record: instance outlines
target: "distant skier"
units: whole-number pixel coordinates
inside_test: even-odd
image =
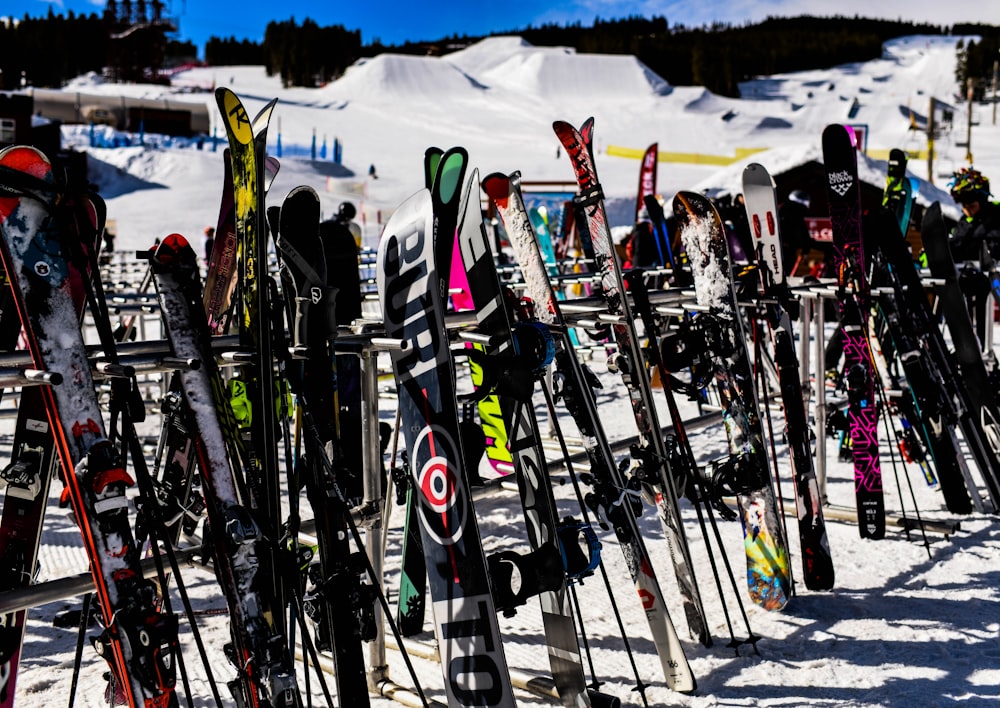
[[[113,226],[107,224],[103,236],[103,246],[100,257],[100,264],[107,265],[111,263],[115,247],[116,234]]]
[[[637,221],[632,230],[626,237],[624,241],[626,256],[623,266],[625,269],[637,267],[646,267],[658,265],[662,265],[658,254],[652,225],[645,207],[639,210]]]
[[[206,227],[204,232],[205,236],[204,248],[204,252],[206,267],[210,264],[215,241],[214,235],[216,230],[212,227]]]
[[[952,233],[949,245],[956,264],[964,262],[959,271],[959,282],[966,299],[970,314],[975,322],[980,342],[984,342],[987,323],[987,313],[990,291],[990,283],[987,272],[995,268],[994,261],[1000,257],[1000,204],[989,201],[991,196],[989,179],[976,169],[971,167],[960,169],[954,173],[950,184],[952,197],[961,207],[963,215]]]

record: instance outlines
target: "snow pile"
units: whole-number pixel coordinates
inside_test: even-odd
[[[517,36],[498,36],[484,39],[456,52],[445,55],[443,59],[470,76],[480,77],[503,63],[509,58],[515,55],[541,51],[574,52],[575,50],[565,47],[547,48],[535,47],[521,37]]]
[[[595,93],[613,100],[634,100],[653,95],[669,94],[670,85],[633,56],[595,55],[578,54],[565,51],[533,51],[513,55],[506,61],[481,75],[484,81],[493,85],[500,85],[522,92],[543,96],[553,100],[589,101]]]
[[[322,89],[324,95],[353,99],[366,99],[384,102],[403,100],[425,99],[441,102],[473,96],[484,88],[452,64],[435,57],[416,56],[395,54],[382,54],[369,59],[361,59],[349,68],[341,78]]]
[[[696,300],[699,305],[710,307],[715,311],[731,315],[728,299],[731,291],[730,275],[728,271],[728,259],[722,260],[714,256],[723,237],[719,232],[718,221],[710,217],[701,218],[691,214],[681,229],[681,235],[692,270],[695,274],[695,284]]]

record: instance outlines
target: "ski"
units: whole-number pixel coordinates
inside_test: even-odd
[[[683,268],[678,255],[674,253],[672,243],[673,234],[669,230],[668,222],[664,212],[663,205],[652,195],[645,198],[645,205],[653,227],[658,249],[662,256],[664,266],[671,269],[667,279],[673,287],[689,287],[692,283],[692,277],[689,271]]]
[[[106,436],[78,316],[71,292],[70,271],[61,244],[66,236],[60,232],[56,210],[57,187],[51,166],[40,150],[17,146],[0,150],[0,180],[3,186],[0,198],[0,254],[13,287],[34,367],[63,377],[61,385],[41,387],[69,495],[90,561],[98,602],[106,627],[94,644],[99,654],[111,664],[114,682],[130,706],[166,707],[176,705],[174,656],[177,650],[177,619],[156,609],[156,586],[143,578],[129,517],[126,490],[135,484],[122,466],[120,453]]]
[[[444,322],[443,272],[437,268],[435,237],[453,241],[454,233],[435,233],[436,218],[432,195],[425,188],[399,206],[387,224],[379,244],[377,282],[387,336],[403,340],[406,348],[391,355],[399,391],[399,406],[414,487],[418,492],[419,521],[428,573],[432,609],[448,700],[450,706],[511,706],[515,705],[476,519],[465,473],[457,417],[453,369]]]
[[[268,577],[278,570],[269,564],[267,541],[254,512],[246,505],[247,491],[239,485],[245,457],[234,416],[210,345],[211,335],[201,300],[202,290],[195,253],[184,237],[171,233],[150,256],[167,339],[176,358],[199,361],[201,365],[178,372],[178,379],[189,412],[187,426],[192,436],[206,502],[214,565],[229,610],[232,644],[226,652],[240,676],[229,685],[238,706],[270,705],[274,708],[300,705],[294,670],[286,639],[272,621],[276,613]]]
[[[658,514],[669,549],[691,636],[707,647],[712,643],[684,529],[664,438],[646,369],[645,359],[635,325],[635,319],[626,291],[607,220],[602,190],[591,154],[592,129],[578,131],[567,122],[556,121],[554,129],[574,167],[580,191],[574,200],[586,221],[593,245],[601,286],[600,291],[608,311],[616,320],[611,329],[617,349],[613,364],[621,376],[627,390],[639,435],[639,443],[634,453],[641,465],[636,475],[654,489]]]
[[[0,590],[10,590],[31,584],[35,575],[39,544],[50,485],[55,469],[55,440],[47,419],[45,397],[39,386],[23,386],[21,391],[10,461],[0,472],[0,482],[5,488],[2,516],[0,520]],[[18,668],[28,611],[20,611],[0,617],[0,708],[8,708],[14,704]],[[70,223],[77,228],[67,231],[67,238],[79,238],[86,250],[98,248],[104,227],[101,210],[95,208],[96,195],[86,196],[73,196],[69,206],[75,217]],[[14,351],[21,326],[12,292],[5,282],[3,318],[9,317],[17,323],[16,327],[5,327],[4,351]],[[82,317],[87,298],[79,283],[71,283],[70,289],[78,320]]]
[[[268,271],[268,241],[265,220],[263,170],[267,124],[278,99],[268,102],[252,123],[238,96],[227,88],[219,87],[214,94],[228,134],[232,161],[235,205],[234,210],[239,255],[238,274],[241,289],[239,327],[240,339],[254,354],[254,364],[245,368],[245,381],[248,398],[250,419],[245,439],[251,460],[249,481],[253,507],[260,512],[259,522],[265,537],[271,540],[276,565],[282,536],[279,466],[277,456],[278,431],[272,329],[274,283]],[[280,633],[284,631],[285,598],[284,581],[279,574],[272,577],[276,629]]]
[[[921,231],[931,276],[944,282],[935,288],[939,309],[948,328],[954,348],[951,360],[956,362],[966,401],[967,423],[963,428],[988,488],[995,507],[1000,509],[1000,431],[1000,413],[998,409],[994,386],[986,369],[979,341],[973,326],[958,279],[958,274],[949,247],[947,230],[941,213],[940,204],[936,202],[925,211]]]
[[[860,192],[857,171],[857,152],[853,130],[838,124],[832,124],[823,130],[822,143],[825,168],[828,181],[828,196],[833,235],[834,260],[838,279],[840,324],[844,339],[844,371],[848,386],[848,407],[849,428],[854,465],[855,494],[858,510],[860,535],[865,538],[881,539],[885,530],[885,513],[878,443],[878,408],[875,396],[875,376],[868,338],[870,307],[868,279],[869,262],[865,256],[862,232]]]
[[[706,338],[721,402],[730,452],[729,460],[715,476],[736,494],[743,529],[749,594],[753,602],[768,610],[782,610],[790,596],[790,571],[786,543],[770,477],[770,467],[742,318],[737,305],[726,236],[718,213],[707,197],[689,192],[679,192],[673,200],[673,210],[681,229],[681,236],[692,270],[698,305],[710,308],[695,319]]]
[[[592,501],[612,525],[646,616],[667,685],[678,692],[690,692],[696,690],[696,681],[670,616],[636,521],[636,513],[641,511],[641,501],[620,474],[601,422],[588,375],[573,349],[559,303],[556,298],[521,196],[518,172],[508,176],[497,173],[485,177],[482,187],[499,211],[522,271],[528,294],[536,304],[536,314],[539,320],[552,328],[556,347],[555,360],[557,374],[564,383],[562,395],[582,435],[594,480]]]
[[[500,282],[480,209],[478,172],[474,172],[463,195],[458,240],[480,331],[495,342],[482,361],[480,368],[484,371],[483,389],[496,391],[506,428],[512,432],[509,442],[532,554],[518,554],[512,551],[489,557],[494,588],[498,588],[502,576],[507,582],[501,593],[494,589],[494,598],[503,597],[507,602],[498,604],[500,611],[511,611],[534,593],[539,597],[551,671],[562,704],[570,708],[589,705],[585,676],[566,585],[558,534],[558,514],[531,399],[533,384],[547,364],[545,355],[541,361],[530,359],[536,348],[518,346],[509,309],[509,299]],[[520,587],[515,591],[510,585],[515,566],[521,579]]]
[[[875,232],[880,234],[879,249],[888,266],[886,276],[895,296],[887,303],[883,302],[881,309],[887,323],[893,346],[902,365],[922,433],[931,454],[947,507],[952,513],[971,513],[970,491],[976,489],[966,477],[967,471],[955,438],[954,427],[958,425],[967,439],[974,440],[981,438],[981,433],[969,414],[969,405],[964,385],[956,371],[936,319],[931,311],[923,284],[907,244],[900,233],[895,218],[884,213],[876,216]],[[976,452],[988,449],[986,445],[972,443],[970,447],[979,466],[995,477],[1000,470],[1000,464],[991,456],[983,457]]]
[[[373,628],[372,595],[369,585],[360,581],[364,570],[359,555],[352,554],[348,509],[342,490],[351,471],[342,451],[336,358],[331,347],[336,334],[336,285],[330,284],[326,268],[327,261],[319,235],[320,199],[313,189],[303,185],[292,190],[281,204],[276,248],[281,262],[281,276],[296,358],[285,362],[286,375],[307,419],[304,456],[298,462],[316,525],[317,557],[307,570],[312,589],[306,597],[305,609],[316,625],[317,648],[333,652],[338,697],[343,705],[368,706],[369,696],[362,640],[373,638],[365,632]],[[327,471],[326,460],[332,462],[333,475]]]
[[[803,394],[798,361],[789,309],[798,306],[792,302],[784,276],[775,185],[770,175],[762,165],[751,163],[743,171],[743,193],[755,251],[755,258],[765,300],[763,310],[772,332],[774,352],[785,422],[785,436],[789,449],[794,484],[803,578],[809,590],[830,590],[834,583],[834,569],[813,460],[807,411]]]
[[[227,148],[223,152],[224,169],[223,191],[216,231],[216,237],[207,271],[203,300],[205,309],[208,314],[210,329],[214,335],[225,333],[229,326],[233,293],[237,283],[237,261],[239,244],[236,231],[235,214],[235,202],[231,150]],[[281,165],[276,158],[269,156],[265,159],[264,190],[266,194]],[[266,130],[259,133],[255,129],[255,142],[266,141]]]

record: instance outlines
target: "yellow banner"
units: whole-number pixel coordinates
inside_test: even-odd
[[[728,156],[697,153],[658,151],[658,162],[664,162],[726,166],[760,152],[767,150],[769,148],[736,148],[734,156]],[[609,145],[606,150],[607,155],[639,160],[645,155],[645,149],[630,148],[619,146]]]

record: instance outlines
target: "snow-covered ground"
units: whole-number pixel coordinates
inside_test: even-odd
[[[639,162],[606,154],[609,146],[642,149],[657,140],[662,151],[734,156],[739,148],[776,148],[754,158],[771,168],[817,152],[821,131],[830,122],[867,123],[869,151],[926,147],[910,123],[926,119],[931,96],[955,107],[954,128],[938,138],[934,184],[945,187],[943,173],[965,164],[965,109],[954,84],[955,38],[913,37],[889,42],[880,60],[813,72],[759,78],[746,84],[742,101],[715,96],[698,87],[670,87],[632,58],[580,55],[564,49],[530,47],[517,38],[493,38],[444,58],[381,56],[355,64],[341,79],[320,89],[284,89],[259,67],[195,68],[176,77],[176,86],[206,88],[206,93],[178,93],[175,100],[214,101],[210,87],[226,84],[242,96],[251,114],[276,95],[280,97],[270,135],[273,154],[279,130],[285,146],[338,139],[344,145],[343,164],[285,157],[270,196],[274,205],[294,186],[308,184],[320,191],[325,215],[348,197],[361,206],[370,244],[393,207],[422,186],[422,159],[426,146],[464,145],[481,173],[520,170],[528,181],[572,181],[572,169],[551,131],[552,120],[596,118],[597,165],[607,197],[624,202],[634,196]],[[658,663],[613,536],[604,535],[604,553],[636,661],[651,706],[856,706],[993,705],[1000,699],[1000,534],[991,515],[963,518],[958,534],[907,537],[893,528],[884,542],[861,541],[855,525],[831,519],[828,529],[838,577],[834,591],[814,594],[802,587],[782,613],[767,613],[744,603],[759,651],[728,646],[730,637],[693,509],[684,502],[684,515],[716,645],[707,649],[688,638],[662,534],[651,510],[641,519],[649,547],[700,688],[690,697],[670,693],[658,676]],[[143,147],[90,150],[92,179],[106,197],[122,250],[141,249],[172,231],[199,239],[205,226],[216,224],[223,162],[209,144],[203,150]],[[76,632],[51,627],[53,614],[79,601],[48,602],[32,612],[17,689],[18,706],[48,706],[68,696]],[[598,678],[627,704],[640,705],[626,651],[597,578],[578,588]],[[202,630],[220,682],[233,675],[220,653],[227,639],[226,618],[205,612],[225,606],[209,572],[192,567],[183,572],[199,610]],[[547,666],[537,605],[531,603],[513,618],[500,618],[510,665],[525,671],[544,674]],[[73,525],[52,503],[44,537],[42,581],[86,571]],[[478,506],[488,549],[521,545],[520,531],[509,531],[517,502],[509,495],[489,499]],[[1000,180],[1000,130],[992,124],[992,106],[974,106],[972,146],[978,168]],[[619,382],[605,371],[600,404],[611,435],[618,440],[635,434]],[[658,171],[663,195],[718,177],[718,166],[666,163]],[[103,663],[87,647],[77,705],[103,705]],[[836,444],[828,443],[829,498],[838,505],[854,505],[850,465],[836,462]],[[913,510],[906,481],[897,483],[887,443],[882,450],[889,511]],[[916,470],[907,469],[923,517],[949,520],[939,494],[925,486]],[[213,703],[188,634],[183,638],[196,706]],[[723,453],[724,432],[715,425],[693,435],[696,452],[704,461]],[[719,523],[725,549],[739,580],[743,565],[741,535],[737,522]],[[159,96],[170,91],[156,86],[113,87],[83,76],[70,89]],[[395,587],[401,534],[398,509],[388,525],[388,587]],[[415,658],[424,688],[441,700],[441,675],[434,663]],[[737,638],[747,636],[730,586],[726,598]],[[405,686],[410,682],[398,657],[390,652],[390,676]],[[66,128],[67,138],[84,147],[88,131]],[[551,705],[549,700],[518,692],[522,705]],[[570,512],[568,485],[559,489],[561,507]],[[798,570],[797,535],[790,525],[794,568]],[[391,421],[392,401],[385,400],[380,413]],[[911,162],[913,173],[926,178],[926,167]],[[787,472],[787,459],[779,439],[778,456]]]

